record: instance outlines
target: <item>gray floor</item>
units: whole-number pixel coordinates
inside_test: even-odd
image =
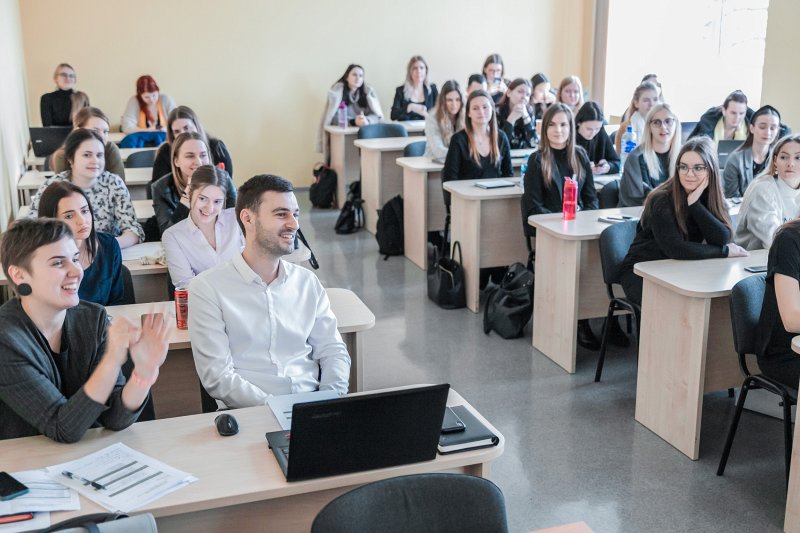
[[[505,494],[511,531],[521,532],[582,520],[598,533],[633,532],[769,532],[782,530],[785,501],[781,421],[745,411],[724,478],[714,475],[734,403],[725,393],[705,395],[699,461],[692,461],[635,421],[636,360],[634,348],[609,352],[602,384],[593,383],[597,355],[579,348],[577,373],[570,376],[530,346],[530,323],[523,339],[509,340],[482,333],[482,315],[463,310],[442,310],[427,299],[425,273],[403,257],[380,258],[374,237],[364,230],[355,235],[337,236],[332,229],[338,213],[331,210],[311,210],[305,191],[299,191],[302,227],[322,266],[317,273],[325,286],[353,289],[376,315],[376,326],[364,335],[366,389],[373,389],[404,384],[449,382],[506,436],[506,451],[494,464],[491,478]],[[598,333],[602,320],[591,322]]]

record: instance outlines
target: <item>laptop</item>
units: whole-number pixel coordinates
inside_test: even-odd
[[[58,149],[64,142],[69,134],[73,129],[68,126],[53,126],[49,127],[30,127],[29,129],[31,144],[35,157],[48,157]]]
[[[719,166],[721,170],[725,167],[728,158],[730,154],[736,150],[744,141],[738,140],[722,140],[718,142],[717,154],[718,153]]]
[[[294,404],[292,414],[291,431],[266,432],[266,439],[288,481],[297,481],[433,460],[436,456],[450,384],[441,384],[336,399]]]

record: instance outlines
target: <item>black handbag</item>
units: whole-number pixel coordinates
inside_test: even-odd
[[[456,309],[466,307],[466,289],[464,279],[464,271],[462,265],[462,256],[460,244],[457,240],[453,245],[451,257],[446,257],[435,249],[434,254],[434,259],[431,264],[427,275],[428,297],[443,309]]]
[[[349,186],[349,191],[347,200],[341,210],[334,227],[336,234],[348,234],[353,233],[361,229],[364,224],[363,201],[360,191],[360,181],[354,181]]]
[[[506,339],[517,338],[522,336],[525,327],[532,317],[534,274],[521,263],[515,263],[510,265],[500,285],[490,291],[487,297],[484,313],[484,331],[487,335],[493,330]]]

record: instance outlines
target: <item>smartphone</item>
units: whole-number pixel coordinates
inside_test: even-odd
[[[467,428],[464,423],[457,414],[454,413],[450,407],[446,407],[442,427],[442,433],[454,433],[463,431]]]
[[[765,265],[759,265],[755,266],[751,266],[743,268],[748,272],[755,273],[762,273],[767,271],[767,266]]]
[[[25,494],[29,492],[29,488],[17,480],[6,472],[0,472],[0,501],[7,501]]]

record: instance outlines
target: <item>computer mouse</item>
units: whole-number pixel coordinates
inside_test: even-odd
[[[237,434],[239,431],[239,426],[236,418],[232,415],[224,413],[215,418],[215,422],[218,433],[222,436],[231,436]]]

